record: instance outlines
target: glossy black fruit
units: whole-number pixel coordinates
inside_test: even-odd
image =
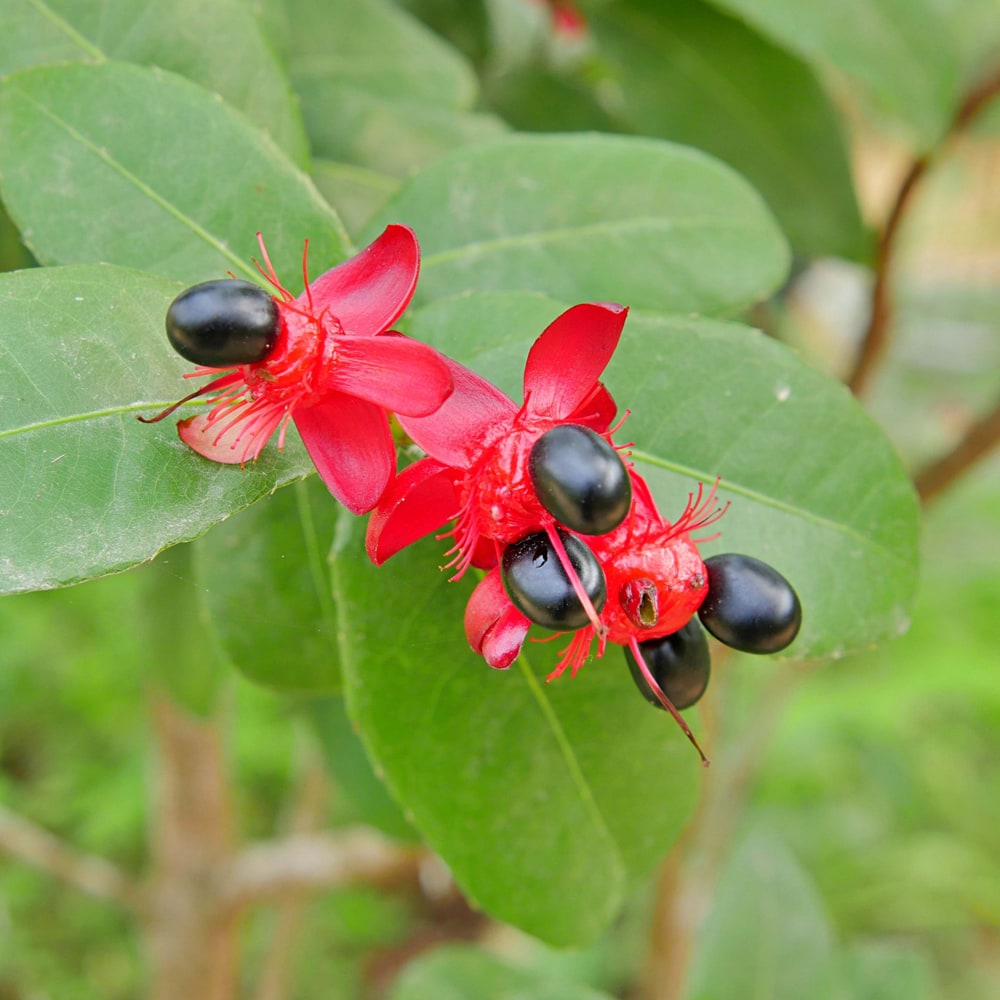
[[[262,361],[274,347],[278,331],[278,307],[272,297],[260,286],[238,279],[224,279],[203,283],[189,288],[176,297],[168,309],[166,323],[167,339],[180,355],[193,363],[210,367],[225,367]]]
[[[617,451],[602,437],[588,428],[573,424],[557,425],[542,435],[533,445],[529,458],[529,474],[541,505],[559,522],[574,531],[590,535],[606,534],[622,522],[628,513],[632,499],[631,481],[627,470]]]
[[[639,648],[646,664],[661,690],[675,707],[680,710],[694,705],[706,691],[710,676],[710,653],[705,635],[697,620],[692,619],[683,629],[671,635],[639,643]],[[643,696],[657,707],[663,708],[642,673],[630,649],[625,646],[624,651],[632,677]]]
[[[555,630],[575,630],[588,624],[587,613],[575,592],[546,532],[539,532],[507,547],[502,558],[502,576],[504,585],[513,604],[533,623]],[[596,611],[600,612],[606,600],[606,584],[603,572],[596,558],[584,542],[560,530],[559,534],[571,564]]]
[[[797,595],[786,579],[776,570],[767,564],[751,557],[737,554],[721,554],[705,560],[709,584],[707,596],[698,612],[701,622],[710,633],[723,643],[744,652],[763,654],[777,652],[787,647],[797,635],[801,622],[801,607]]]

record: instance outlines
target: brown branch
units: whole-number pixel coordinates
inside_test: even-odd
[[[852,372],[846,381],[855,396],[863,393],[886,349],[894,308],[894,292],[891,272],[895,257],[899,232],[920,183],[950,143],[965,130],[989,102],[1000,93],[1000,72],[996,72],[968,93],[959,107],[946,133],[934,148],[914,159],[903,178],[878,241],[875,264],[875,282],[872,294],[871,316]]]
[[[992,410],[969,427],[963,437],[950,452],[926,466],[915,475],[914,482],[921,502],[926,504],[932,500],[968,469],[1000,443],[1000,401]]]
[[[422,854],[418,850],[400,847],[388,839],[368,829],[357,828],[331,833],[296,834],[247,848],[215,873],[212,895],[223,910],[235,913],[250,905],[320,890],[356,884],[385,885],[411,879]]]
[[[51,875],[63,883],[90,895],[135,910],[139,901],[139,888],[113,864],[104,858],[80,852],[43,828],[0,805],[0,850]]]

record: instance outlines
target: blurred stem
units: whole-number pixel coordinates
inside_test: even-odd
[[[967,470],[988,454],[1000,441],[1000,400],[992,410],[970,426],[963,437],[950,452],[926,466],[915,476],[914,480],[921,502],[925,504],[935,498]]]
[[[219,718],[196,719],[163,695],[155,695],[152,704],[153,727],[157,748],[155,798],[151,836],[154,863],[144,913],[146,940],[151,966],[151,997],[155,1000],[231,1000],[237,993],[237,925],[234,913],[219,911],[210,891],[212,873],[227,860],[232,847],[233,808],[224,759],[222,729]]]
[[[138,906],[139,895],[137,886],[114,865],[103,858],[80,852],[43,828],[0,805],[0,850],[19,860],[48,873],[65,884],[97,898],[134,910]]]
[[[976,117],[1000,91],[1000,71],[992,74],[966,95],[946,132],[936,146],[914,159],[904,176],[878,240],[875,265],[875,283],[872,295],[871,317],[852,372],[846,382],[855,395],[863,394],[884,355],[894,314],[893,270],[901,225],[907,216],[915,194],[926,174],[937,162],[954,139],[964,132]]]
[[[802,665],[779,665],[760,696],[750,724],[732,745],[722,748],[719,703],[724,701],[725,687],[705,705],[706,745],[713,748],[713,766],[705,771],[700,800],[694,817],[661,868],[651,934],[651,944],[642,979],[640,1000],[678,1000],[685,995],[695,944],[708,911],[716,882],[741,825],[752,784],[798,677],[802,672]],[[727,652],[725,660],[717,655],[716,667],[732,658]]]
[[[283,901],[278,907],[268,947],[257,979],[256,1000],[284,1000],[291,995],[290,981],[292,960],[306,902],[298,897]],[[328,785],[322,763],[312,742],[304,747],[299,782],[284,827],[285,834],[299,834],[313,831],[321,825],[327,800]]]

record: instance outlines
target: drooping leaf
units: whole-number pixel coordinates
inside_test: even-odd
[[[422,103],[409,98],[387,98],[347,85],[330,88],[330,104],[307,109],[309,133],[314,149],[318,155],[400,178],[406,178],[456,148],[499,138],[507,132],[506,124],[493,115]],[[330,113],[330,107],[336,108],[336,113]]]
[[[282,454],[269,446],[258,462],[243,469],[205,461],[178,440],[172,419],[150,427],[135,421],[136,414],[152,415],[191,389],[180,376],[189,366],[170,351],[163,333],[163,315],[180,286],[163,278],[114,267],[95,265],[16,272],[0,276],[0,593],[56,587],[115,572],[151,558],[163,548],[204,533],[209,526],[312,469],[298,440],[291,440]]]
[[[840,655],[904,630],[916,582],[918,510],[913,488],[888,440],[840,383],[809,368],[784,346],[749,328],[733,324],[631,312],[605,381],[622,410],[631,412],[617,438],[632,441],[637,468],[650,482],[663,515],[673,521],[683,509],[689,492],[720,477],[719,502],[731,501],[729,512],[706,535],[720,529],[722,538],[703,546],[703,552],[743,552],[778,567],[796,589],[804,607],[802,631],[787,654],[802,657]],[[431,305],[410,315],[408,331],[485,374],[516,398],[526,348],[563,307],[536,296],[471,294]]]
[[[932,0],[847,0],[838,4],[800,3],[795,0],[711,0],[714,4],[740,16],[824,71],[846,74],[880,111],[910,125],[924,147],[938,139],[955,111],[959,83],[957,39],[940,4]]]
[[[700,933],[683,997],[687,1000],[744,1000],[747,996],[767,997],[771,1000],[798,1000],[806,996],[820,1000],[832,1000],[840,995],[835,989],[835,954],[832,930],[818,893],[793,856],[777,837],[755,832],[738,845],[718,883],[706,922]]]
[[[693,145],[722,159],[744,175],[764,196],[797,251],[809,255],[863,256],[867,247],[851,177],[847,151],[838,118],[810,68],[796,57],[769,42],[736,19],[721,14],[698,0],[676,0],[667,6],[654,0],[632,0],[601,6],[590,20],[597,53],[618,94],[611,112],[623,128]]]
[[[331,546],[338,505],[316,476],[267,498],[219,526],[194,544],[195,564],[202,599],[218,639],[231,661],[247,676],[258,683],[287,692],[326,692],[339,690],[340,682],[335,618],[326,557]]]
[[[358,811],[360,819],[396,839],[410,842],[419,841],[419,836],[405,818],[399,806],[391,796],[369,760],[363,745],[349,717],[342,697],[332,696],[312,699],[302,707],[317,734],[325,763],[337,784],[338,789]]]
[[[454,152],[416,175],[374,218],[367,232],[377,231],[390,219],[409,223],[419,233],[424,253],[419,302],[472,289],[537,290],[565,301],[625,301],[639,307],[717,313],[733,310],[767,294],[783,279],[789,261],[784,240],[758,195],[726,166],[698,152],[656,140],[595,135],[515,137]]]
[[[478,88],[472,67],[459,53],[408,13],[387,0],[353,0],[349,3],[320,0],[285,0],[290,36],[285,42],[289,74],[306,107],[326,108],[328,115],[335,107],[326,88],[347,86],[390,99],[405,98],[426,104],[463,110],[472,106]]]
[[[312,148],[317,155],[404,177],[444,151],[489,127],[494,133],[498,127],[485,116],[468,114],[478,92],[475,74],[465,58],[406,11],[385,0],[356,0],[350,3],[330,3],[325,0],[289,0],[287,7],[288,37],[283,41],[287,70],[300,97]]]
[[[236,0],[214,0],[209,5],[196,0],[164,0],[152,5],[143,0],[13,0],[5,5],[4,30],[0,35],[0,76],[28,67],[72,61],[101,62],[108,59],[158,66],[184,76],[221,95],[268,132],[295,162],[304,163],[308,154],[302,117],[288,82],[258,27],[249,6]],[[175,142],[200,145],[203,135],[178,129]]]
[[[371,217],[398,188],[399,182],[393,177],[362,167],[325,160],[313,160],[311,175],[317,187],[329,204],[333,206],[351,234],[356,236],[365,226]]]
[[[155,68],[109,62],[36,68],[15,73],[0,82],[0,192],[25,241],[43,263],[88,263],[98,260],[138,268],[190,283],[222,276],[230,270],[242,277],[259,278],[249,262],[259,252],[254,233],[262,230],[277,270],[293,287],[301,266],[303,240],[308,236],[313,273],[324,270],[348,257],[349,243],[341,223],[305,175],[298,171],[268,138],[217,97],[182,78]],[[178,143],[178,132],[199,136],[197,142]]]
[[[395,985],[389,1000],[524,1000],[529,997],[533,1000],[611,1000],[608,994],[596,991],[586,986],[553,979],[504,961],[486,952],[469,947],[452,946],[437,949],[415,961],[407,967]]]
[[[701,769],[697,756],[674,724],[637,695],[619,651],[583,669],[577,677],[544,684],[562,642],[526,646],[525,655],[508,671],[493,671],[467,646],[461,621],[472,580],[451,584],[439,570],[442,543],[428,538],[377,569],[365,561],[362,528],[351,518],[341,521],[333,562],[334,595],[342,634],[342,667],[349,710],[373,759],[407,816],[445,861],[469,898],[492,914],[555,944],[591,941],[612,919],[630,882],[656,865],[690,814]]]

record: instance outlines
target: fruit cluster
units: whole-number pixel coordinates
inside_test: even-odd
[[[632,677],[646,700],[670,712],[701,754],[701,749],[679,711],[696,703],[708,686],[710,663],[704,628],[722,643],[750,653],[773,653],[788,647],[798,632],[802,614],[795,591],[777,570],[749,556],[728,553],[701,560],[695,535],[723,516],[714,491],[698,487],[674,523],[660,515],[648,486],[613,440],[617,406],[600,378],[619,342],[628,309],[607,302],[578,304],[557,317],[535,341],[526,360],[520,406],[484,378],[431,348],[388,329],[407,306],[416,283],[420,255],[412,231],[394,225],[361,254],[328,272],[295,298],[279,284],[265,252],[262,273],[278,294],[236,279],[209,282],[181,292],[167,311],[167,338],[181,355],[200,366],[192,375],[216,375],[211,383],[180,401],[210,395],[211,410],[180,422],[180,437],[208,459],[241,463],[256,457],[269,435],[293,418],[320,473],[334,495],[356,513],[370,512],[366,542],[368,556],[378,565],[428,533],[452,538],[448,566],[457,580],[472,566],[483,574],[466,605],[465,632],[471,647],[493,667],[504,670],[516,659],[532,625],[572,636],[549,679],[580,668],[594,650],[601,657],[609,643],[623,647]],[[396,474],[395,451],[388,427],[389,410],[425,456]]]

